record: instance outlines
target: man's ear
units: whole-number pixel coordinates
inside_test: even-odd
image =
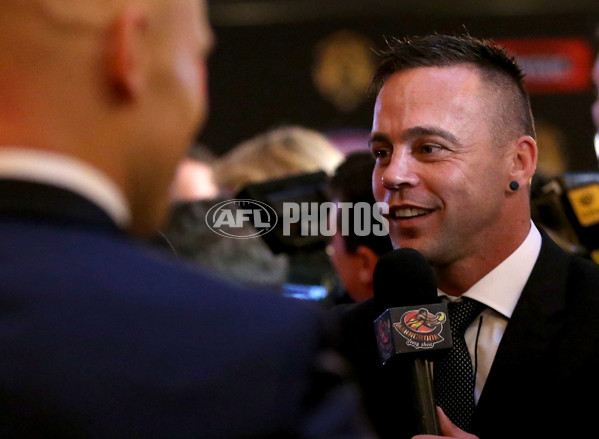
[[[107,69],[110,83],[118,98],[129,100],[136,98],[143,87],[145,82],[145,66],[146,62],[145,41],[145,35],[147,28],[147,17],[142,11],[132,8],[127,8],[122,11],[115,21],[110,31],[110,45],[107,58]]]
[[[529,136],[522,136],[516,140],[511,165],[510,180],[508,184],[513,181],[517,182],[522,187],[529,184],[536,170],[538,155],[538,149],[535,140]],[[509,190],[507,186],[505,190]]]

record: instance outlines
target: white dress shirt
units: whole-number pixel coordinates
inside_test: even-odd
[[[55,153],[18,147],[1,147],[0,152],[0,178],[21,180],[56,186],[77,193],[95,204],[106,212],[120,228],[127,228],[130,222],[130,208],[120,188],[104,174],[87,164],[74,158]]]
[[[481,314],[467,329],[465,333],[465,339],[476,369],[475,401],[478,402],[486,381],[500,342],[510,318],[539,255],[541,246],[541,234],[531,220],[531,227],[528,235],[521,245],[506,259],[481,279],[462,295],[476,300],[488,306]],[[447,296],[440,290],[439,295],[445,296],[449,300],[456,300],[457,297]]]

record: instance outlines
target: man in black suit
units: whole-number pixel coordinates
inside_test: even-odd
[[[473,438],[563,437],[586,434],[594,429],[593,402],[599,382],[596,372],[599,365],[599,268],[592,262],[564,252],[530,221],[529,185],[538,159],[531,108],[518,66],[499,47],[472,37],[429,36],[390,41],[373,81],[377,92],[370,146],[377,163],[372,177],[375,200],[389,204],[387,219],[394,248],[413,248],[423,254],[433,268],[441,298],[447,301],[471,300],[483,306],[464,334],[474,372],[474,414],[462,429],[441,411],[439,415],[443,436]],[[381,437],[402,438],[417,433],[410,388],[410,359],[397,363],[391,371],[379,365],[372,322],[382,310],[375,300],[340,309],[345,329],[346,347],[364,387],[368,410]],[[398,277],[396,284],[385,286],[402,295],[402,279]],[[592,399],[585,402],[579,398],[583,393]]]
[[[24,0],[3,3],[0,17],[0,280],[0,438],[139,438],[370,437],[362,423],[355,395],[344,379],[319,312],[292,300],[230,286],[212,275],[172,261],[142,243],[162,224],[168,209],[170,179],[206,114],[206,58],[213,40],[203,3],[196,0]]]

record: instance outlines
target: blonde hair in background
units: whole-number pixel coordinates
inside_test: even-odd
[[[239,192],[245,185],[309,172],[324,171],[331,175],[344,158],[344,154],[336,148],[334,144],[318,131],[299,126],[283,126],[268,131],[241,143],[217,160],[214,164],[214,173],[217,184],[222,192],[232,194]]]

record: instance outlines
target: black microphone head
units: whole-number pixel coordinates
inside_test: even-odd
[[[438,303],[436,280],[433,272],[428,262],[421,253],[416,250],[408,248],[401,248],[389,252],[380,257],[375,268],[373,276],[374,297],[378,307],[382,310],[397,307]]]
[[[428,356],[451,347],[452,339],[448,319],[447,304],[439,302],[435,276],[427,260],[416,250],[407,248],[394,250],[382,256],[377,263],[373,277],[375,307],[382,313],[374,321],[374,327],[379,354],[382,364],[399,355],[412,354]]]

